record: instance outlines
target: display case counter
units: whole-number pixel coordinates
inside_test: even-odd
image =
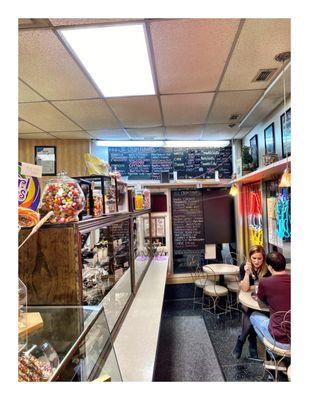
[[[26,360],[29,352],[37,359],[43,360],[42,354],[44,356],[44,360],[50,364],[51,368],[49,376],[39,380],[50,381],[92,381],[102,375],[107,376],[112,381],[121,381],[122,379],[115,353],[113,348],[110,334],[103,306],[42,306],[28,307],[28,311],[40,314],[43,322],[42,327],[29,334],[27,347],[19,357],[23,356]],[[36,375],[27,374],[27,380],[31,381]]]

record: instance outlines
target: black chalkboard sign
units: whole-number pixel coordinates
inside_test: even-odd
[[[232,174],[232,150],[231,146],[220,148],[166,148],[144,147],[109,147],[109,164],[119,170],[123,176],[128,176],[129,180],[145,180],[149,179],[158,180],[160,179],[161,172],[169,172],[176,171],[179,179],[187,179],[199,177],[208,178],[214,178],[214,170],[219,171],[219,178],[229,179]]]
[[[173,249],[174,273],[182,273],[190,271],[190,265],[196,267],[200,262],[204,260],[205,243],[204,234],[203,201],[202,191],[194,189],[176,189],[172,191],[172,212],[173,234]]]

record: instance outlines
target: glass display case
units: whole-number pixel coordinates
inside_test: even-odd
[[[18,346],[18,350],[20,351],[27,346],[27,289],[24,283],[19,279],[18,286],[18,333],[19,331],[18,339],[19,337]]]
[[[120,180],[116,179],[116,184],[117,202],[117,206],[118,212],[127,212],[129,211],[128,198],[128,191],[127,184],[124,182]]]
[[[149,225],[150,214],[142,214],[142,215],[135,217],[133,221],[133,232],[134,258],[134,266],[135,278],[134,276],[135,285],[138,285],[143,275],[146,270],[152,255],[151,249],[150,240],[145,237],[145,225]]]
[[[103,375],[105,381],[122,381],[121,374],[113,347],[103,305],[98,306],[43,306],[29,307],[29,311],[33,313],[40,313],[43,323],[42,328],[29,334],[27,347],[20,352],[18,365],[20,381],[92,381]]]

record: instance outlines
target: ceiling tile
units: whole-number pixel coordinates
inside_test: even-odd
[[[265,89],[277,75],[274,75],[269,81],[261,82],[252,82],[260,69],[276,68],[280,69],[282,65],[273,59],[279,52],[291,51],[290,34],[290,19],[247,19],[245,22],[226,71],[219,90]]]
[[[53,106],[46,102],[42,102],[38,103],[19,103],[19,116],[24,120],[37,126],[45,131],[65,131],[77,130],[81,129],[62,114],[62,113],[56,110]]]
[[[25,84],[19,80],[19,87],[18,96],[19,102],[31,102],[44,101],[44,99],[36,93]]]
[[[232,123],[240,121],[263,94],[263,90],[253,90],[255,91],[223,92],[219,92],[216,96],[211,112],[207,120],[207,123]],[[238,120],[234,121],[229,119],[232,114],[239,114],[240,116]]]
[[[112,98],[107,99],[107,101],[112,108],[119,119],[125,127],[147,127],[151,126],[162,125],[162,121],[160,111],[158,99],[156,96],[138,96],[134,97]]]
[[[92,100],[77,100],[73,101],[51,102],[59,109],[83,128],[86,129],[97,129],[112,128],[116,128],[121,127],[119,123],[107,106],[104,100],[100,99],[94,99]]]
[[[240,129],[240,131],[236,134],[234,138],[237,139],[241,139],[249,133],[253,128],[254,127],[244,127]]]
[[[35,133],[23,134],[19,133],[18,138],[21,139],[56,139],[53,136],[47,133],[43,132],[37,132],[39,133]]]
[[[164,121],[166,125],[175,125],[198,124],[204,122],[208,113],[214,94],[215,93],[197,93],[195,94],[187,94],[169,95],[161,96],[161,101],[163,112],[164,117]]]
[[[172,93],[184,93],[210,91],[214,91],[217,86],[230,50],[239,25],[240,19],[180,19],[182,20],[160,21],[151,22],[150,27],[153,44],[159,88],[161,94]]]
[[[213,140],[212,137],[217,137],[219,141],[220,140],[230,139],[236,134],[239,129],[238,124],[237,125],[236,123],[234,127],[229,127],[228,124],[208,124],[204,127],[203,136],[202,140]]]
[[[94,138],[104,140],[129,140],[130,138],[124,131],[119,129],[114,129],[116,130],[88,130],[88,133]]]
[[[201,137],[203,130],[203,125],[196,125],[194,126],[187,126],[171,127],[167,127],[166,130],[166,139],[169,140],[199,140]]]
[[[157,127],[153,128],[146,128],[132,129],[128,129],[128,131],[130,135],[133,139],[137,139],[142,140],[142,139],[151,140],[164,139],[164,128],[162,127]]]
[[[67,132],[50,132],[51,134],[57,138],[62,139],[91,139],[91,137],[87,132],[81,131],[69,131]]]
[[[127,22],[131,22],[133,20],[132,19],[106,19],[84,18],[55,18],[51,18],[53,19],[49,19],[49,20],[53,26],[61,26],[66,25],[71,26],[76,25],[80,25],[107,24],[112,23]],[[134,18],[133,21],[138,21]],[[144,21],[141,18],[140,21]]]
[[[86,78],[76,63],[66,50],[52,30],[48,29],[39,29],[35,30],[19,30],[19,77],[48,100],[80,99],[98,97],[98,93]]]
[[[20,120],[19,123],[19,127],[18,129],[19,133],[30,133],[41,132],[43,131],[26,122]]]

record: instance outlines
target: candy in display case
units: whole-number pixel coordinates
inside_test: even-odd
[[[42,195],[40,206],[40,212],[44,215],[51,211],[55,213],[50,219],[50,223],[64,223],[78,221],[78,214],[85,208],[85,197],[83,192],[78,183],[73,179],[67,176],[65,172],[62,172],[58,174],[57,178],[48,181],[44,188]]]

